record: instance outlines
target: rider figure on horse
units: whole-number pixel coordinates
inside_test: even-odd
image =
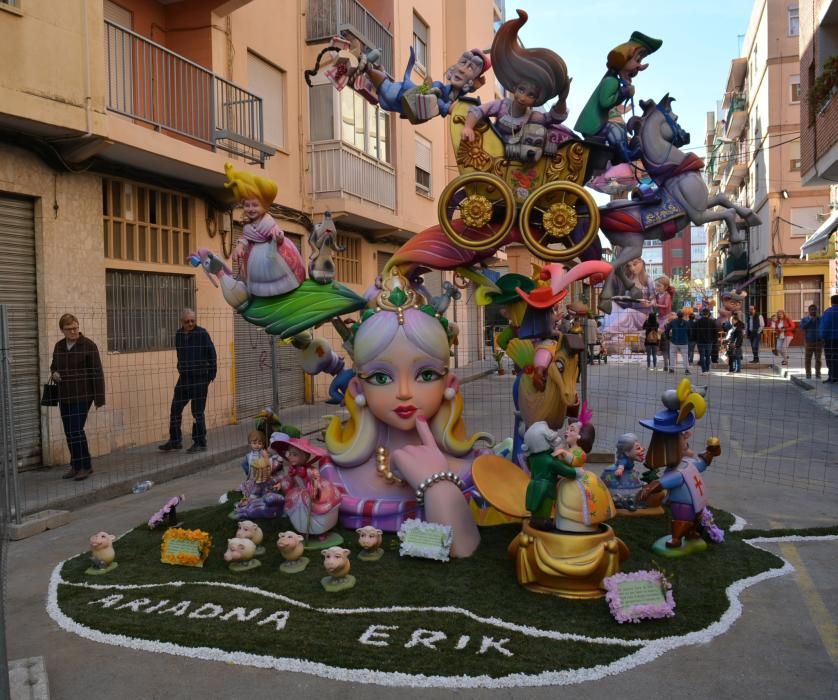
[[[607,59],[607,71],[584,107],[576,123],[574,128],[584,136],[604,138],[612,150],[612,165],[634,160],[637,156],[630,151],[623,114],[627,111],[625,104],[633,100],[635,90],[632,80],[638,73],[649,66],[641,61],[659,49],[662,44],[662,40],[652,38],[635,30],[628,41],[610,50]]]

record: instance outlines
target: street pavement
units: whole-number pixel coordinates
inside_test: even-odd
[[[835,575],[838,541],[811,541],[763,545],[794,564],[796,572],[746,588],[741,597],[743,613],[730,630],[706,644],[678,649],[622,674],[573,686],[495,690],[459,690],[397,689],[332,681],[308,675],[257,669],[128,650],[89,641],[59,629],[44,610],[50,570],[60,561],[84,550],[89,535],[102,529],[119,534],[144,521],[169,495],[185,493],[189,509],[209,505],[241,479],[237,460],[230,461],[153,488],[145,493],[119,497],[72,512],[70,524],[9,546],[6,619],[9,659],[44,656],[52,698],[248,698],[271,694],[305,698],[429,698],[454,696],[466,698],[662,698],[676,694],[680,698],[838,698],[838,579]],[[709,411],[696,428],[695,446],[713,433],[721,437],[723,453],[705,474],[712,505],[734,512],[756,528],[828,526],[838,524],[838,466],[834,450],[838,443],[838,421],[801,388],[768,367],[743,370],[743,375],[690,376],[694,383],[708,386]],[[659,394],[683,376],[646,371],[644,363],[613,361],[590,368],[587,393],[596,412],[597,448],[606,451],[620,433],[633,429],[646,444],[649,436],[635,421],[660,409]],[[508,403],[512,377],[489,376],[465,385],[469,426],[503,435],[510,432],[511,408]]]

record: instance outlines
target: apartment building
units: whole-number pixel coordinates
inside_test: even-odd
[[[753,5],[740,56],[732,60],[719,109],[708,113],[706,143],[708,153],[706,175],[711,193],[724,192],[730,199],[753,209],[762,220],[761,226],[751,228],[744,243],[733,244],[723,224],[707,224],[708,275],[718,294],[728,288],[745,288],[751,301],[766,314],[783,308],[792,318],[799,319],[810,302],[822,305],[828,286],[829,267],[824,259],[800,260],[800,244],[818,228],[824,215],[828,213],[829,192],[827,187],[804,188],[801,179],[801,156],[807,138],[801,138],[801,75],[798,48],[800,17],[798,3],[787,0],[757,0]]]
[[[831,0],[812,0],[800,4],[799,19],[799,38],[801,89],[800,115],[801,131],[801,179],[804,187],[821,188],[830,186],[829,213],[822,215],[823,222],[801,247],[801,255],[825,260],[829,266],[828,285],[829,294],[838,293],[838,246],[836,246],[835,231],[838,226],[838,186],[832,183],[838,182],[838,102],[835,98],[838,83],[838,3]]]
[[[242,220],[224,188],[224,163],[277,180],[279,193],[273,213],[288,236],[308,258],[307,229],[328,209],[336,219],[342,252],[335,257],[338,279],[362,292],[402,242],[436,221],[435,197],[456,171],[444,119],[415,127],[364,102],[350,90],[306,86],[302,76],[334,34],[350,34],[381,50],[383,67],[400,77],[411,45],[421,57],[417,70],[440,79],[465,47],[487,48],[505,8],[492,0],[370,0],[365,4],[352,0],[92,0],[3,0],[0,4],[0,62],[9,68],[0,74],[0,233],[7,245],[0,267],[0,301],[9,303],[18,463],[21,468],[61,462],[65,449],[59,418],[38,409],[39,385],[46,377],[61,313],[74,312],[102,352],[108,387],[107,405],[87,421],[93,455],[162,438],[166,432],[168,403],[176,377],[173,337],[182,307],[193,306],[218,347],[220,367],[207,416],[210,426],[242,420],[272,401],[270,375],[275,362],[281,367],[280,406],[321,398],[324,387],[306,381],[293,348],[279,346],[234,314],[205,276],[186,263],[187,254],[201,246],[229,256]],[[483,356],[481,315],[467,294],[451,309],[463,331],[455,362],[464,363]],[[478,96],[492,100],[495,87],[491,82]]]

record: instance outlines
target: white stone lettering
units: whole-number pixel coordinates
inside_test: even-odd
[[[196,610],[189,614],[188,619],[211,619],[221,615],[224,611],[222,606],[210,603],[206,603]]]
[[[500,653],[508,657],[515,655],[503,646],[511,640],[507,639],[501,639],[496,641],[491,637],[483,636],[480,649],[477,653],[480,654],[484,654],[491,648],[493,648]]]
[[[257,626],[261,626],[273,622],[275,623],[275,630],[280,631],[285,628],[289,615],[288,611],[277,611],[257,623]]]
[[[404,646],[406,648],[412,648],[421,645],[433,650],[437,651],[435,644],[443,640],[447,639],[447,635],[443,632],[439,631],[420,629],[413,630],[411,638]]]
[[[183,616],[187,611],[191,605],[191,601],[183,601],[168,608],[163,609],[158,612],[158,614],[172,614],[175,616]]]
[[[91,601],[87,604],[90,605],[99,604],[104,608],[108,608],[112,607],[121,600],[122,600],[124,596],[120,594],[114,594],[106,597]]]
[[[399,626],[383,625],[370,625],[364,633],[360,636],[358,641],[362,644],[383,647],[389,645],[389,642],[384,640],[389,639],[390,635],[384,630],[398,630]]]
[[[456,650],[460,650],[464,649],[468,644],[470,640],[470,635],[461,635],[459,638],[457,643],[455,647]]]
[[[140,608],[145,606],[149,604],[151,600],[147,598],[140,598],[120,605],[114,608],[116,610],[130,609],[133,612],[138,612]]]
[[[170,603],[169,599],[164,599],[149,607],[141,612],[147,613],[156,612]]]
[[[249,621],[256,617],[263,610],[260,608],[256,608],[252,610],[248,610],[242,607],[236,607],[220,617],[221,620],[225,621],[229,621],[232,619],[241,622]]]

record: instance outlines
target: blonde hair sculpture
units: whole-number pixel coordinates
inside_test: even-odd
[[[249,173],[235,170],[231,162],[227,162],[224,167],[227,180],[224,187],[231,190],[235,199],[239,201],[247,199],[257,199],[267,211],[273,203],[277,195],[278,187],[274,181]]]

